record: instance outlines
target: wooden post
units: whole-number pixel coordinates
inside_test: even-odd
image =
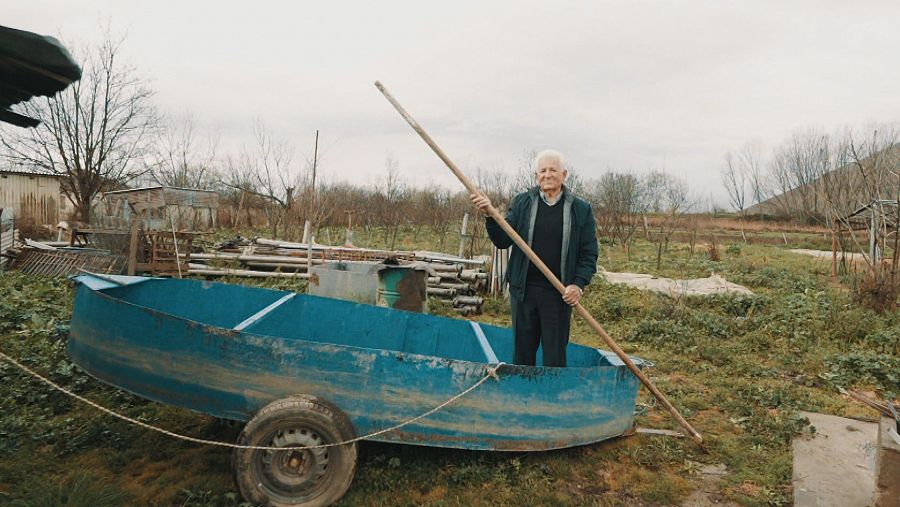
[[[345,241],[344,245],[349,247],[353,247],[353,237],[352,222],[352,218],[353,210],[345,210],[345,215],[346,213],[348,219],[348,223],[346,232],[345,237]]]
[[[498,260],[498,250],[495,245],[492,244],[491,257],[491,270],[489,288],[489,293],[492,295],[496,294],[498,269],[499,269]]]
[[[137,275],[136,274],[137,261],[140,235],[140,228],[141,224],[138,219],[132,219],[131,224],[129,248],[127,270],[127,274],[131,276]]]
[[[683,417],[665,396],[639,368],[580,303],[573,306],[576,311],[603,340],[606,344],[669,412],[673,417],[688,433],[698,445],[702,445],[703,438]],[[437,145],[433,140],[405,110],[383,86],[379,81],[374,84],[407,122],[420,136],[455,175],[471,194],[480,194],[479,189],[473,184]],[[503,230],[561,294],[565,293],[565,286],[541,260],[505,219],[503,215],[492,205],[488,211],[491,216]]]
[[[833,226],[832,231],[832,262],[831,277],[832,281],[836,280],[837,276],[837,239]]]
[[[460,242],[459,246],[458,257],[463,258],[464,252],[465,240],[467,236],[469,214],[467,211],[464,215],[460,231]]]
[[[305,220],[303,234],[301,242],[304,243],[308,243],[309,241],[310,227],[310,220],[306,219],[308,220]]]
[[[869,248],[870,260],[873,266],[878,262],[877,234],[876,229],[876,225],[875,212],[873,207],[872,212],[872,216],[870,220],[869,237]]]
[[[306,244],[307,250],[306,248],[307,258],[307,274],[310,275],[312,274],[311,270],[312,266],[312,256],[313,258],[312,249],[313,236],[310,234],[308,240]],[[309,287],[308,290],[309,293]]]

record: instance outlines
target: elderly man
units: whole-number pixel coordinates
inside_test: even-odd
[[[506,278],[510,287],[512,322],[515,340],[514,351],[514,364],[535,365],[538,346],[542,346],[544,366],[566,367],[566,347],[568,343],[571,317],[571,307],[580,301],[584,288],[595,274],[598,251],[595,220],[590,204],[575,195],[563,184],[568,174],[561,153],[547,149],[536,156],[534,163],[537,186],[516,196],[511,203],[506,219],[537,255],[566,287],[562,297],[549,281],[517,246],[511,252]],[[509,248],[514,243],[492,218],[487,217],[486,226],[489,237],[498,248]],[[471,195],[472,203],[485,214],[492,204],[485,195]]]

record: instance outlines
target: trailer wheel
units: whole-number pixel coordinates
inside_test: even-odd
[[[355,443],[333,447],[286,451],[235,449],[232,456],[232,465],[236,484],[244,498],[251,503],[280,507],[312,507],[327,506],[336,502],[346,493],[353,479],[357,458],[357,447]],[[354,439],[353,427],[346,415],[327,401],[310,396],[299,395],[274,401],[261,409],[246,425],[238,440],[239,445],[282,447],[315,446]]]

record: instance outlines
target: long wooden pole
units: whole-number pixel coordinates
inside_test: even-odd
[[[635,364],[584,307],[579,303],[574,306],[578,314],[593,328],[606,344],[623,362],[629,369],[647,388],[670,413],[673,417],[689,434],[697,444],[702,444],[702,437],[684,418],[665,396]],[[479,190],[473,183],[449,158],[437,144],[385,88],[380,82],[376,80],[375,85],[412,128],[447,166],[471,194],[480,194]],[[565,287],[561,282],[533,251],[529,246],[509,224],[496,208],[492,206],[488,211],[490,216],[497,222],[504,231],[561,294],[565,293]]]

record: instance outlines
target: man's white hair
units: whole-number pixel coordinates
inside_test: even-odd
[[[539,152],[535,157],[533,161],[533,167],[536,172],[539,168],[539,165],[541,161],[550,159],[558,161],[560,167],[564,170],[566,170],[565,160],[562,154],[558,151],[550,149],[546,149]]]

